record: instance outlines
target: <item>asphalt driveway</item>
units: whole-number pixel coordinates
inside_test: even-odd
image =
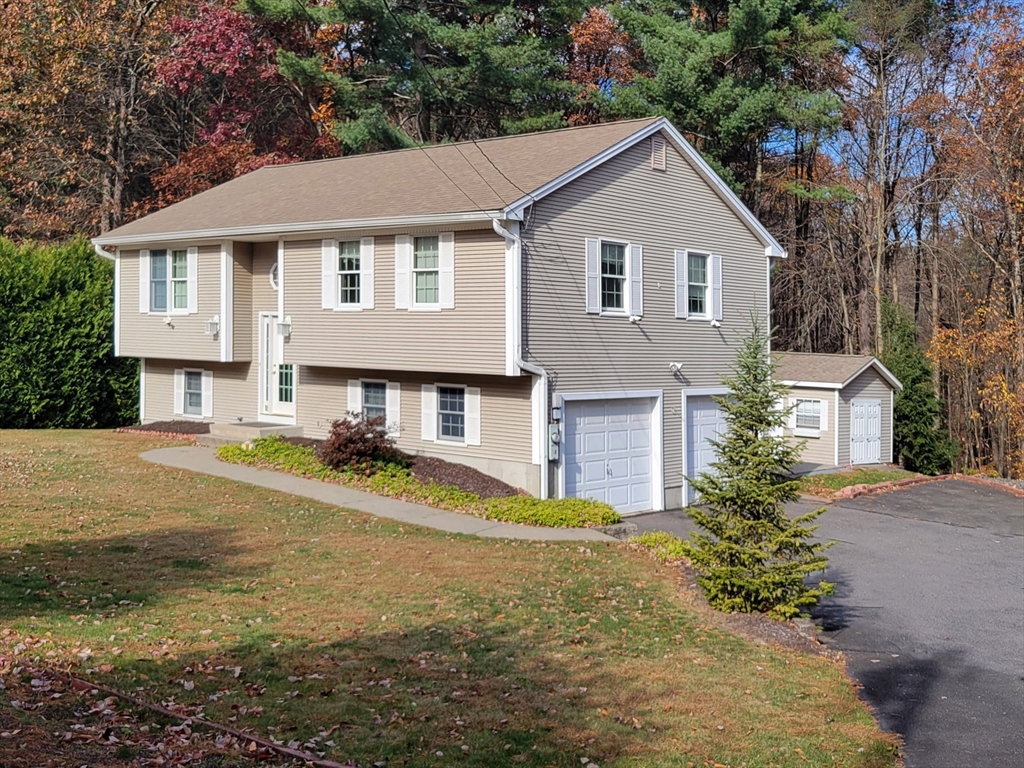
[[[820,606],[815,618],[823,630],[821,641],[846,652],[850,674],[863,685],[863,697],[873,706],[883,728],[901,734],[905,740],[904,757],[908,768],[1014,767],[1024,766],[1024,501],[998,489],[961,481],[945,481],[839,502],[820,518],[822,538],[834,540],[826,579],[836,583],[836,593]],[[666,512],[631,518],[643,530],[667,530],[684,536],[692,527],[682,512]],[[794,515],[815,508],[803,501],[790,510]]]

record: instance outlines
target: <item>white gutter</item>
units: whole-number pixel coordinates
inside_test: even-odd
[[[95,239],[92,241],[96,255],[114,262],[116,258],[114,254],[104,249],[101,244]]]
[[[494,219],[500,211],[472,211],[456,213],[342,220],[305,222],[252,226],[244,226],[172,232],[150,232],[131,235],[108,235],[92,238],[93,245],[128,245],[205,240],[219,240],[235,238],[247,240],[259,237],[270,241],[287,234],[315,234],[347,229],[380,229],[481,222]]]
[[[548,374],[544,368],[522,359],[521,345],[517,343],[515,347],[514,363],[522,370],[540,378],[541,384],[541,412],[543,416],[538,436],[540,448],[540,499],[549,499],[549,476],[550,470],[548,444],[549,440],[546,428],[550,414]],[[502,226],[499,218],[492,218],[492,227],[494,232],[514,244],[518,257],[516,261],[516,297],[521,302],[521,294],[518,277],[521,273],[522,242],[521,237]],[[532,425],[537,430],[539,425]]]

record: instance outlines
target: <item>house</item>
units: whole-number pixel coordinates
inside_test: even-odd
[[[895,391],[902,390],[902,384],[874,356],[776,352],[772,355],[776,363],[776,377],[790,388],[787,405],[790,409],[787,434],[806,443],[801,455],[802,465],[796,470],[805,472],[824,467],[893,463],[893,408]]]
[[[115,261],[115,351],[141,360],[141,420],[204,419],[223,432],[236,424],[270,424],[315,438],[349,410],[385,417],[402,450],[461,462],[542,497],[587,496],[604,499],[624,513],[675,507],[690,497],[685,478],[704,471],[713,454],[707,442],[723,424],[713,399],[753,316],[767,317],[770,263],[786,253],[668,121],[652,118],[538,133],[263,168],[94,238],[97,251]]]

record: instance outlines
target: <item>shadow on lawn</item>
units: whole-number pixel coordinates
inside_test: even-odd
[[[251,568],[238,568],[234,558],[241,551],[232,542],[233,531],[225,527],[195,529],[167,529],[153,532],[91,539],[37,542],[0,549],[0,619],[58,614],[79,614],[130,609],[142,603],[151,604],[178,591],[244,578]]]

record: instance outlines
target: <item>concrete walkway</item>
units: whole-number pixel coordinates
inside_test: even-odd
[[[487,537],[543,541],[596,541],[617,542],[615,538],[594,529],[539,527],[490,521],[470,515],[446,511],[376,495],[330,483],[302,478],[285,473],[222,462],[217,459],[213,449],[189,446],[180,446],[153,450],[142,454],[141,459],[161,465],[211,475],[304,497],[408,524],[412,524],[447,532]]]

